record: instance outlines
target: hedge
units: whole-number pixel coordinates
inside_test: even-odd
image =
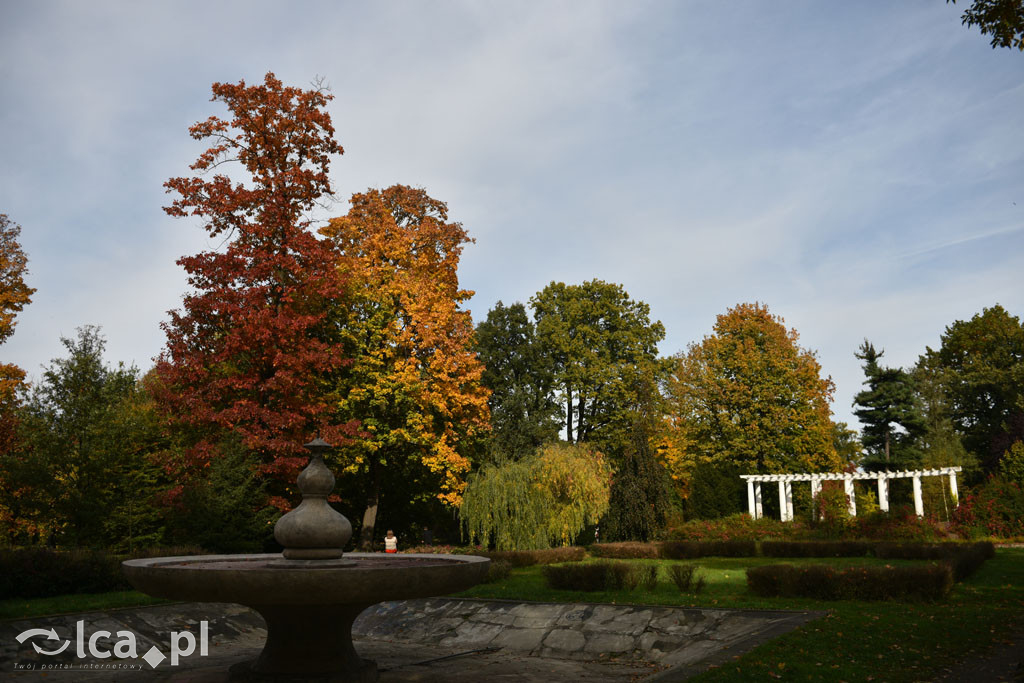
[[[49,597],[57,595],[106,592],[132,589],[121,573],[121,561],[133,557],[175,556],[197,554],[203,551],[195,547],[174,547],[153,549],[131,555],[111,554],[102,551],[84,550],[58,551],[46,548],[32,548],[0,549],[0,599]]]
[[[769,565],[747,569],[747,583],[752,592],[763,597],[799,597],[823,600],[939,600],[947,596],[953,585],[952,567],[946,562],[919,566],[881,567],[863,567],[841,570],[825,565],[813,565],[798,567],[789,564]]]

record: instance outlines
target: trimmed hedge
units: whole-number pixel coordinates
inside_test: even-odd
[[[473,554],[487,557],[493,561],[504,561],[509,563],[511,567],[516,568],[526,567],[541,564],[551,564],[569,562],[577,562],[584,559],[586,552],[583,547],[566,547],[552,548],[540,550],[514,551],[481,551]]]
[[[953,572],[954,580],[959,582],[970,576],[988,560],[995,556],[995,546],[990,542],[980,542],[971,544],[957,543],[947,543],[926,545],[916,544],[893,544],[889,543],[877,544],[873,551],[876,557],[883,559],[931,560],[941,560],[949,564]]]
[[[861,557],[867,555],[874,544],[862,541],[761,541],[761,553],[766,557]]]
[[[593,563],[575,563],[560,565],[549,565],[542,568],[548,587],[555,589],[585,591],[590,592],[606,590],[634,590],[645,577],[642,576],[641,567],[633,563],[603,560]]]
[[[916,567],[864,567],[841,570],[825,565],[794,566],[785,564],[756,567],[747,570],[747,583],[752,592],[763,597],[802,597],[823,600],[939,600],[947,596],[953,585],[953,574],[951,566],[947,562]]]
[[[667,559],[689,559],[712,556],[727,557],[753,557],[758,555],[757,548],[757,542],[752,540],[716,540],[714,541],[666,541],[661,544],[661,557]]]
[[[132,589],[121,573],[121,562],[132,557],[176,556],[197,554],[203,551],[195,547],[174,547],[153,549],[130,555],[110,554],[102,551],[86,550],[57,551],[46,548],[30,548],[0,549],[0,599],[19,598],[35,598],[69,594],[98,593]]]
[[[626,559],[656,559],[660,557],[659,543],[649,542],[616,542],[614,543],[596,543],[589,546],[589,553],[596,557]]]

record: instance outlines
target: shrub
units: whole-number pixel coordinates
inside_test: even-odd
[[[861,600],[937,600],[947,596],[953,584],[953,574],[949,564],[941,563],[914,567],[864,567],[839,570],[823,565],[796,567],[786,564],[757,567],[746,570],[748,586],[755,594],[765,597],[804,597],[823,600],[852,599]]]
[[[640,577],[640,581],[646,590],[653,591],[657,588],[659,571],[657,564],[647,564],[649,565],[644,565],[639,568]]]
[[[863,541],[848,541],[836,540],[834,541],[763,541],[760,546],[762,554],[767,557],[858,557],[867,555],[871,548],[871,544]]]
[[[618,562],[609,562],[607,586],[608,590],[627,590],[632,591],[639,585],[641,578],[641,568],[636,563]]]
[[[563,547],[540,550],[514,551],[477,551],[473,553],[488,557],[494,561],[507,561],[511,567],[518,568],[542,564],[551,564],[569,562],[577,562],[584,559],[586,552],[582,547]]]
[[[946,536],[946,532],[939,526],[936,520],[926,517],[918,517],[911,506],[904,505],[895,507],[891,512],[879,512],[857,517],[851,520],[849,534],[856,537],[875,540],[933,542]]]
[[[990,477],[987,481],[968,495],[954,511],[952,517],[952,525],[964,535],[973,538],[987,537],[1014,538],[1024,536],[1024,490],[1018,483],[997,477]]]
[[[638,586],[641,578],[640,568],[633,563],[605,561],[590,563],[579,563],[544,566],[543,571],[548,586],[554,589],[588,591],[615,590],[625,589],[632,590]]]
[[[510,575],[511,569],[511,564],[505,560],[492,560],[489,566],[488,572],[485,583],[494,583],[505,579]]]
[[[655,543],[635,542],[617,542],[615,543],[594,543],[589,548],[589,552],[596,557],[626,559],[655,559],[659,557],[659,544]]]
[[[698,572],[698,566],[687,564],[671,564],[668,569],[669,577],[681,593],[689,593],[698,594],[702,591],[706,584],[706,577]]]
[[[985,561],[994,557],[995,551],[994,546],[990,541],[970,544],[960,543],[948,543],[927,545],[915,544],[877,544],[874,551],[877,557],[885,559],[941,560],[950,565],[955,582],[962,581],[974,573]]]
[[[131,587],[122,575],[120,563],[130,556],[110,554],[102,551],[84,550],[58,551],[46,548],[34,548],[0,549],[0,599],[47,597],[66,594],[97,593],[130,589]],[[141,551],[130,557],[175,556],[193,554],[202,550],[193,546],[158,548]]]
[[[757,543],[752,540],[713,540],[711,541],[666,541],[661,544],[660,557],[667,559],[692,559],[700,557],[718,556],[725,557],[752,557],[757,555]]]
[[[746,512],[714,520],[694,520],[674,526],[666,530],[666,538],[673,540],[731,540],[735,539],[758,540],[767,538],[792,539],[803,537],[808,534],[806,525],[802,521],[784,522],[767,516],[754,521]]]

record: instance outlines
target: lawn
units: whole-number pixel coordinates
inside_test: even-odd
[[[931,681],[937,673],[959,661],[980,652],[1024,622],[1024,548],[1002,548],[973,577],[955,587],[947,600],[940,603],[857,602],[823,602],[811,600],[757,597],[746,590],[745,567],[780,562],[796,564],[828,563],[837,567],[879,564],[908,564],[904,561],[857,558],[779,560],[772,558],[703,558],[687,562],[699,565],[707,578],[707,587],[698,595],[681,595],[662,569],[661,580],[653,592],[640,587],[632,591],[590,592],[550,590],[545,584],[540,566],[514,570],[505,581],[480,585],[459,595],[463,597],[563,602],[591,602],[647,604],[721,608],[799,609],[828,611],[829,615],[760,647],[742,657],[693,679],[702,682],[782,679],[817,681]],[[128,591],[95,595],[75,595],[41,599],[0,601],[0,618],[14,618],[152,604],[162,602],[139,593]],[[666,567],[671,560],[631,560]]]
[[[0,619],[24,618],[49,615],[141,606],[163,603],[168,601],[148,596],[136,591],[120,591],[95,594],[76,594],[30,599],[20,598],[0,600]]]
[[[780,561],[768,558],[703,558],[692,562],[706,569],[708,587],[698,596],[680,595],[665,577],[654,591],[643,590],[591,593],[550,590],[545,586],[539,566],[516,570],[503,582],[478,586],[460,595],[468,597],[526,600],[654,604],[725,608],[804,609],[829,611],[828,616],[760,647],[733,662],[692,679],[700,682],[766,680],[777,678],[814,681],[911,681],[932,680],[938,672],[985,649],[1024,621],[1024,548],[1003,548],[971,578],[955,587],[947,600],[940,603],[856,602],[825,602],[797,599],[761,598],[746,591],[744,567]],[[826,560],[837,567],[886,562],[867,558]],[[819,559],[784,560],[794,564],[823,562]],[[635,560],[639,562],[669,564],[660,560]]]

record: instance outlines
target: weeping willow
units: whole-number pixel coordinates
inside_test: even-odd
[[[610,490],[611,470],[602,454],[580,445],[557,443],[543,446],[535,453],[521,460],[500,465],[486,465],[468,478],[460,510],[461,520],[471,542],[492,546],[499,550],[520,550],[545,548],[555,545],[569,545],[586,525],[596,523],[608,509]]]

